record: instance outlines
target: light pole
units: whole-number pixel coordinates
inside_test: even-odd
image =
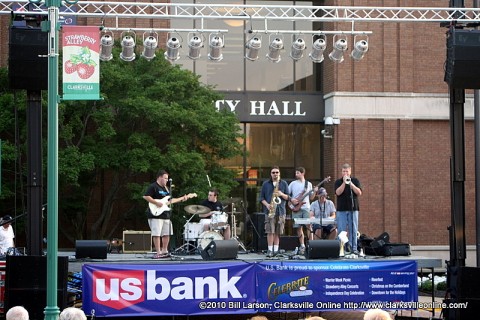
[[[58,252],[58,102],[59,98],[58,93],[58,39],[59,25],[58,20],[61,4],[61,0],[46,0],[45,4],[48,8],[48,20],[42,22],[42,31],[48,32],[48,121],[48,135],[47,178],[47,237],[48,241],[47,256],[47,292],[46,307],[44,312],[46,320],[56,320],[60,312],[57,303],[57,294]],[[79,0],[64,0],[69,4],[75,4]],[[40,4],[42,0],[29,0],[31,3]]]

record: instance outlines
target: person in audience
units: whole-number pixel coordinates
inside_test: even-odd
[[[87,318],[83,310],[73,307],[69,307],[67,308],[66,308],[61,312],[59,316],[59,320],[87,320]]]
[[[6,255],[9,249],[9,248],[13,248],[15,247],[14,240],[15,237],[13,229],[11,224],[13,220],[13,219],[10,215],[6,215],[0,219],[0,254],[5,255]]]
[[[383,310],[379,309],[370,309],[366,311],[363,318],[365,320],[392,320],[389,313]]]
[[[29,314],[27,310],[22,306],[15,306],[11,308],[10,308],[6,314],[5,319],[8,320],[29,320]]]

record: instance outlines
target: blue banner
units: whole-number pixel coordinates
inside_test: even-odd
[[[83,269],[83,308],[89,315],[93,309],[98,317],[130,316],[195,315],[206,314],[241,314],[263,312],[297,312],[321,310],[348,310],[376,308],[393,309],[415,309],[418,300],[417,279],[417,263],[413,261],[350,261],[281,261],[253,262],[231,261],[227,262],[154,264],[84,264]]]
[[[82,309],[90,314],[91,310],[95,310],[95,315],[101,317],[127,316],[136,315],[148,316],[169,315],[221,314],[230,313],[253,313],[255,309],[246,309],[243,304],[237,305],[228,304],[230,300],[245,302],[247,307],[255,302],[256,296],[254,264],[239,262],[224,263],[166,264],[161,265],[149,264],[130,264],[112,265],[98,264],[84,265],[82,269],[83,301]]]
[[[415,261],[387,261],[379,262],[350,260],[330,262],[326,261],[312,262],[263,262],[258,265],[257,276],[257,301],[262,312],[277,311],[311,311],[316,310],[367,309],[381,305],[386,306],[386,302],[400,302],[396,304],[388,304],[397,307],[387,309],[414,309],[416,305],[408,303],[418,301],[417,278],[417,265]]]

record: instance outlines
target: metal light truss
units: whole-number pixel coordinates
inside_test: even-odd
[[[188,4],[166,3],[154,3],[107,1],[80,1],[72,6],[64,2],[66,9],[60,14],[67,16],[110,18],[180,19],[201,20],[207,19],[256,20],[339,22],[437,22],[476,23],[480,22],[480,8],[439,8],[417,7],[370,7],[336,6],[246,5],[224,4]],[[9,14],[13,13],[31,15],[48,15],[48,9],[40,4],[34,4],[26,0],[13,1],[3,0],[0,3],[0,14]]]

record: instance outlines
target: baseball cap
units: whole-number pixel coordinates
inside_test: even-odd
[[[322,196],[327,196],[327,192],[325,188],[322,187],[318,189],[317,194],[317,195]]]

